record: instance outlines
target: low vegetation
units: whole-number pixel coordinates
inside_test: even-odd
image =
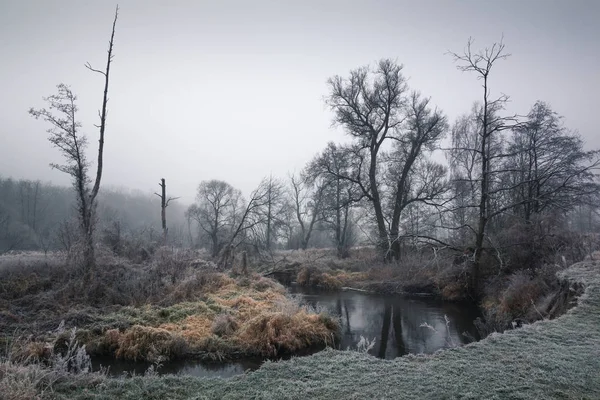
[[[585,286],[585,292],[579,297],[577,306],[557,319],[540,321],[503,334],[494,334],[482,341],[429,355],[408,356],[391,360],[382,360],[357,352],[327,350],[312,356],[265,364],[259,370],[242,376],[226,379],[217,378],[207,379],[179,376],[156,376],[152,374],[127,379],[106,377],[55,381],[51,391],[42,391],[43,387],[34,385],[29,393],[36,394],[41,398],[68,399],[164,399],[223,399],[246,398],[276,399],[384,398],[431,399],[447,398],[526,399],[550,398],[593,399],[600,397],[600,359],[597,353],[597,344],[600,339],[600,262],[586,261],[573,266],[559,275],[568,287]],[[14,381],[17,369],[22,376],[35,376],[36,371],[48,371],[38,365],[30,366],[8,366],[3,364],[1,386]]]
[[[0,329],[4,342],[10,341],[16,330],[21,338],[11,344],[13,355],[18,354],[20,360],[45,360],[55,351],[62,352],[70,332],[56,330],[57,325],[67,329],[77,328],[76,339],[92,355],[109,355],[126,360],[160,362],[176,358],[225,359],[249,356],[274,357],[290,354],[302,349],[332,345],[338,329],[337,321],[324,313],[319,314],[300,305],[297,300],[288,296],[285,288],[277,282],[256,274],[241,275],[216,272],[210,261],[198,260],[195,252],[173,253],[163,248],[149,264],[133,265],[124,260],[108,256],[102,260],[102,274],[96,277],[91,290],[82,293],[80,280],[72,276],[72,268],[61,264],[58,258],[39,260],[37,265],[25,267],[4,257],[4,265],[1,271],[3,288],[0,297]]]

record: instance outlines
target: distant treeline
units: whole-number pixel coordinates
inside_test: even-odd
[[[65,249],[76,236],[75,196],[72,188],[38,181],[10,179],[0,177],[0,253],[10,250],[56,250]],[[119,234],[134,234],[144,236],[149,242],[158,241],[161,235],[160,199],[149,192],[122,190],[114,190],[103,188],[99,196],[97,238],[104,239],[119,230]],[[185,224],[184,205],[172,201],[167,211],[170,230],[175,237],[177,232],[181,233]]]

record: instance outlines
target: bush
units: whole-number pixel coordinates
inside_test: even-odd
[[[524,317],[528,312],[532,305],[544,292],[546,286],[542,280],[538,278],[534,279],[530,278],[525,272],[519,271],[510,276],[508,286],[501,296],[499,308],[501,312],[511,315],[513,318]]]
[[[327,273],[321,273],[318,280],[320,286],[327,289],[334,290],[339,289],[343,286],[342,285],[341,281],[335,277]]]
[[[297,284],[301,286],[306,286],[310,285],[311,271],[307,267],[303,267],[299,272],[296,279]]]

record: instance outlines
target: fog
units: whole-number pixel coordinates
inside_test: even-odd
[[[419,90],[447,114],[451,123],[481,97],[479,82],[456,69],[448,50],[462,51],[470,35],[481,47],[503,38],[512,57],[498,66],[491,81],[493,94],[505,93],[512,98],[507,111],[525,114],[538,98],[546,101],[565,118],[565,125],[579,131],[591,148],[600,144],[591,107],[600,88],[597,66],[600,59],[599,28],[600,3],[593,1],[514,1],[492,2],[470,1],[330,1],[326,2],[234,1],[121,1],[115,41],[115,58],[111,73],[103,184],[154,192],[161,177],[168,179],[170,192],[190,204],[200,180],[223,179],[248,194],[266,174],[282,177],[299,170],[329,141],[344,141],[342,131],[331,126],[332,115],[322,100],[328,93],[326,79],[385,57],[404,64],[410,87]],[[29,107],[44,107],[43,97],[54,93],[56,84],[66,82],[79,97],[79,117],[90,140],[90,152],[94,151],[103,80],[84,68],[85,61],[103,69],[115,3],[85,1],[26,1],[0,0],[0,86],[0,176],[36,179],[67,185],[69,177],[47,166],[60,160],[60,154],[47,142],[46,125],[26,114]]]

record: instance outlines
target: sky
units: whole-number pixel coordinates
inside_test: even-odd
[[[158,189],[159,178],[166,178],[169,194],[191,204],[200,181],[212,179],[225,180],[248,195],[266,175],[283,178],[300,169],[330,141],[346,141],[342,130],[332,126],[332,114],[324,104],[329,76],[347,76],[350,70],[388,57],[402,64],[411,89],[418,90],[447,115],[451,123],[481,97],[481,86],[474,75],[458,71],[448,51],[462,52],[470,36],[474,39],[474,48],[483,48],[503,38],[511,57],[497,64],[490,78],[492,95],[507,94],[511,100],[507,112],[526,114],[536,100],[545,100],[563,117],[566,126],[579,132],[590,148],[600,148],[600,135],[595,113],[600,86],[600,0],[468,0],[356,1],[320,0],[189,1],[121,0],[115,37],[114,60],[111,68],[103,182],[104,186],[125,187],[150,193]],[[48,166],[62,161],[60,153],[47,142],[46,124],[27,115],[28,108],[45,106],[42,97],[54,94],[58,83],[68,83],[79,98],[79,118],[90,143],[89,157],[94,160],[98,135],[98,110],[101,106],[103,78],[83,67],[86,62],[103,69],[116,3],[104,0],[0,0],[0,176],[41,180],[68,185],[68,176]]]

